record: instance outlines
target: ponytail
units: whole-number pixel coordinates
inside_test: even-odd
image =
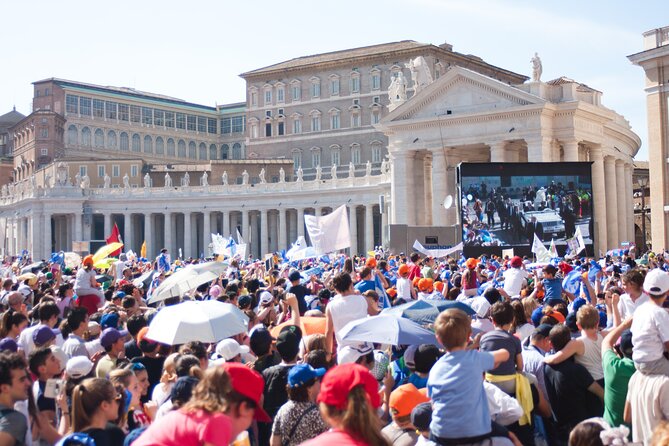
[[[111,382],[105,379],[97,378],[90,378],[85,380],[80,384],[75,387],[72,393],[72,409],[71,432],[80,432],[90,427],[93,415],[101,408],[101,404],[106,401],[111,403],[116,397],[116,392]]]
[[[333,418],[338,420],[340,424],[340,428],[356,439],[370,446],[391,446],[391,443],[385,438],[381,432],[381,422],[371,405],[363,386],[356,386],[349,392],[347,406],[345,410],[339,410],[333,406],[321,403],[321,409],[329,418]]]
[[[25,321],[28,321],[28,319],[23,313],[17,312],[12,309],[8,309],[2,316],[0,320],[0,338],[6,338],[13,327],[18,325]]]

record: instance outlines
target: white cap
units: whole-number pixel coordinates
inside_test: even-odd
[[[67,361],[66,370],[67,376],[73,378],[78,379],[87,376],[92,370],[94,364],[85,356],[75,356]]]
[[[273,299],[273,297],[271,293],[267,291],[262,291],[259,296],[259,304],[261,305],[265,305],[271,303]]]
[[[338,364],[354,363],[358,361],[359,358],[373,352],[373,345],[368,343],[364,343],[359,345],[353,346],[346,346],[340,349],[337,354],[337,360]]]
[[[652,295],[659,296],[669,292],[669,273],[666,272],[660,269],[656,268],[648,272],[645,278],[643,286],[644,291]]]
[[[241,354],[245,354],[249,352],[250,348],[244,345],[240,345],[238,342],[233,339],[224,339],[218,343],[215,350],[217,354],[225,360],[228,361],[232,359]]]
[[[64,370],[69,359],[69,356],[59,347],[55,345],[53,345],[49,347],[53,354],[59,362],[60,364],[60,371]]]

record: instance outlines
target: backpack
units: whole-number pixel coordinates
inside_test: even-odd
[[[60,439],[54,446],[96,446],[95,442],[92,437],[88,434],[81,432],[76,432],[67,435]]]

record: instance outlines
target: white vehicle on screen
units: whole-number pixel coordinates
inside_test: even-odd
[[[523,229],[527,229],[532,220],[532,216],[536,218],[536,222],[542,225],[544,238],[551,237],[560,238],[565,236],[565,228],[564,221],[558,212],[550,208],[547,208],[540,211],[525,211],[520,213],[520,219]]]

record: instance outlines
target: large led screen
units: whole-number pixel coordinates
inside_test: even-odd
[[[587,252],[592,252],[593,238],[593,201],[591,171],[591,163],[587,162],[559,163],[463,163],[458,166],[459,210],[461,217],[464,254],[469,257],[489,253],[501,254],[502,250],[514,248],[514,254],[529,255],[535,234],[548,247],[552,240],[561,256],[567,251],[567,242],[579,229],[585,243]]]

